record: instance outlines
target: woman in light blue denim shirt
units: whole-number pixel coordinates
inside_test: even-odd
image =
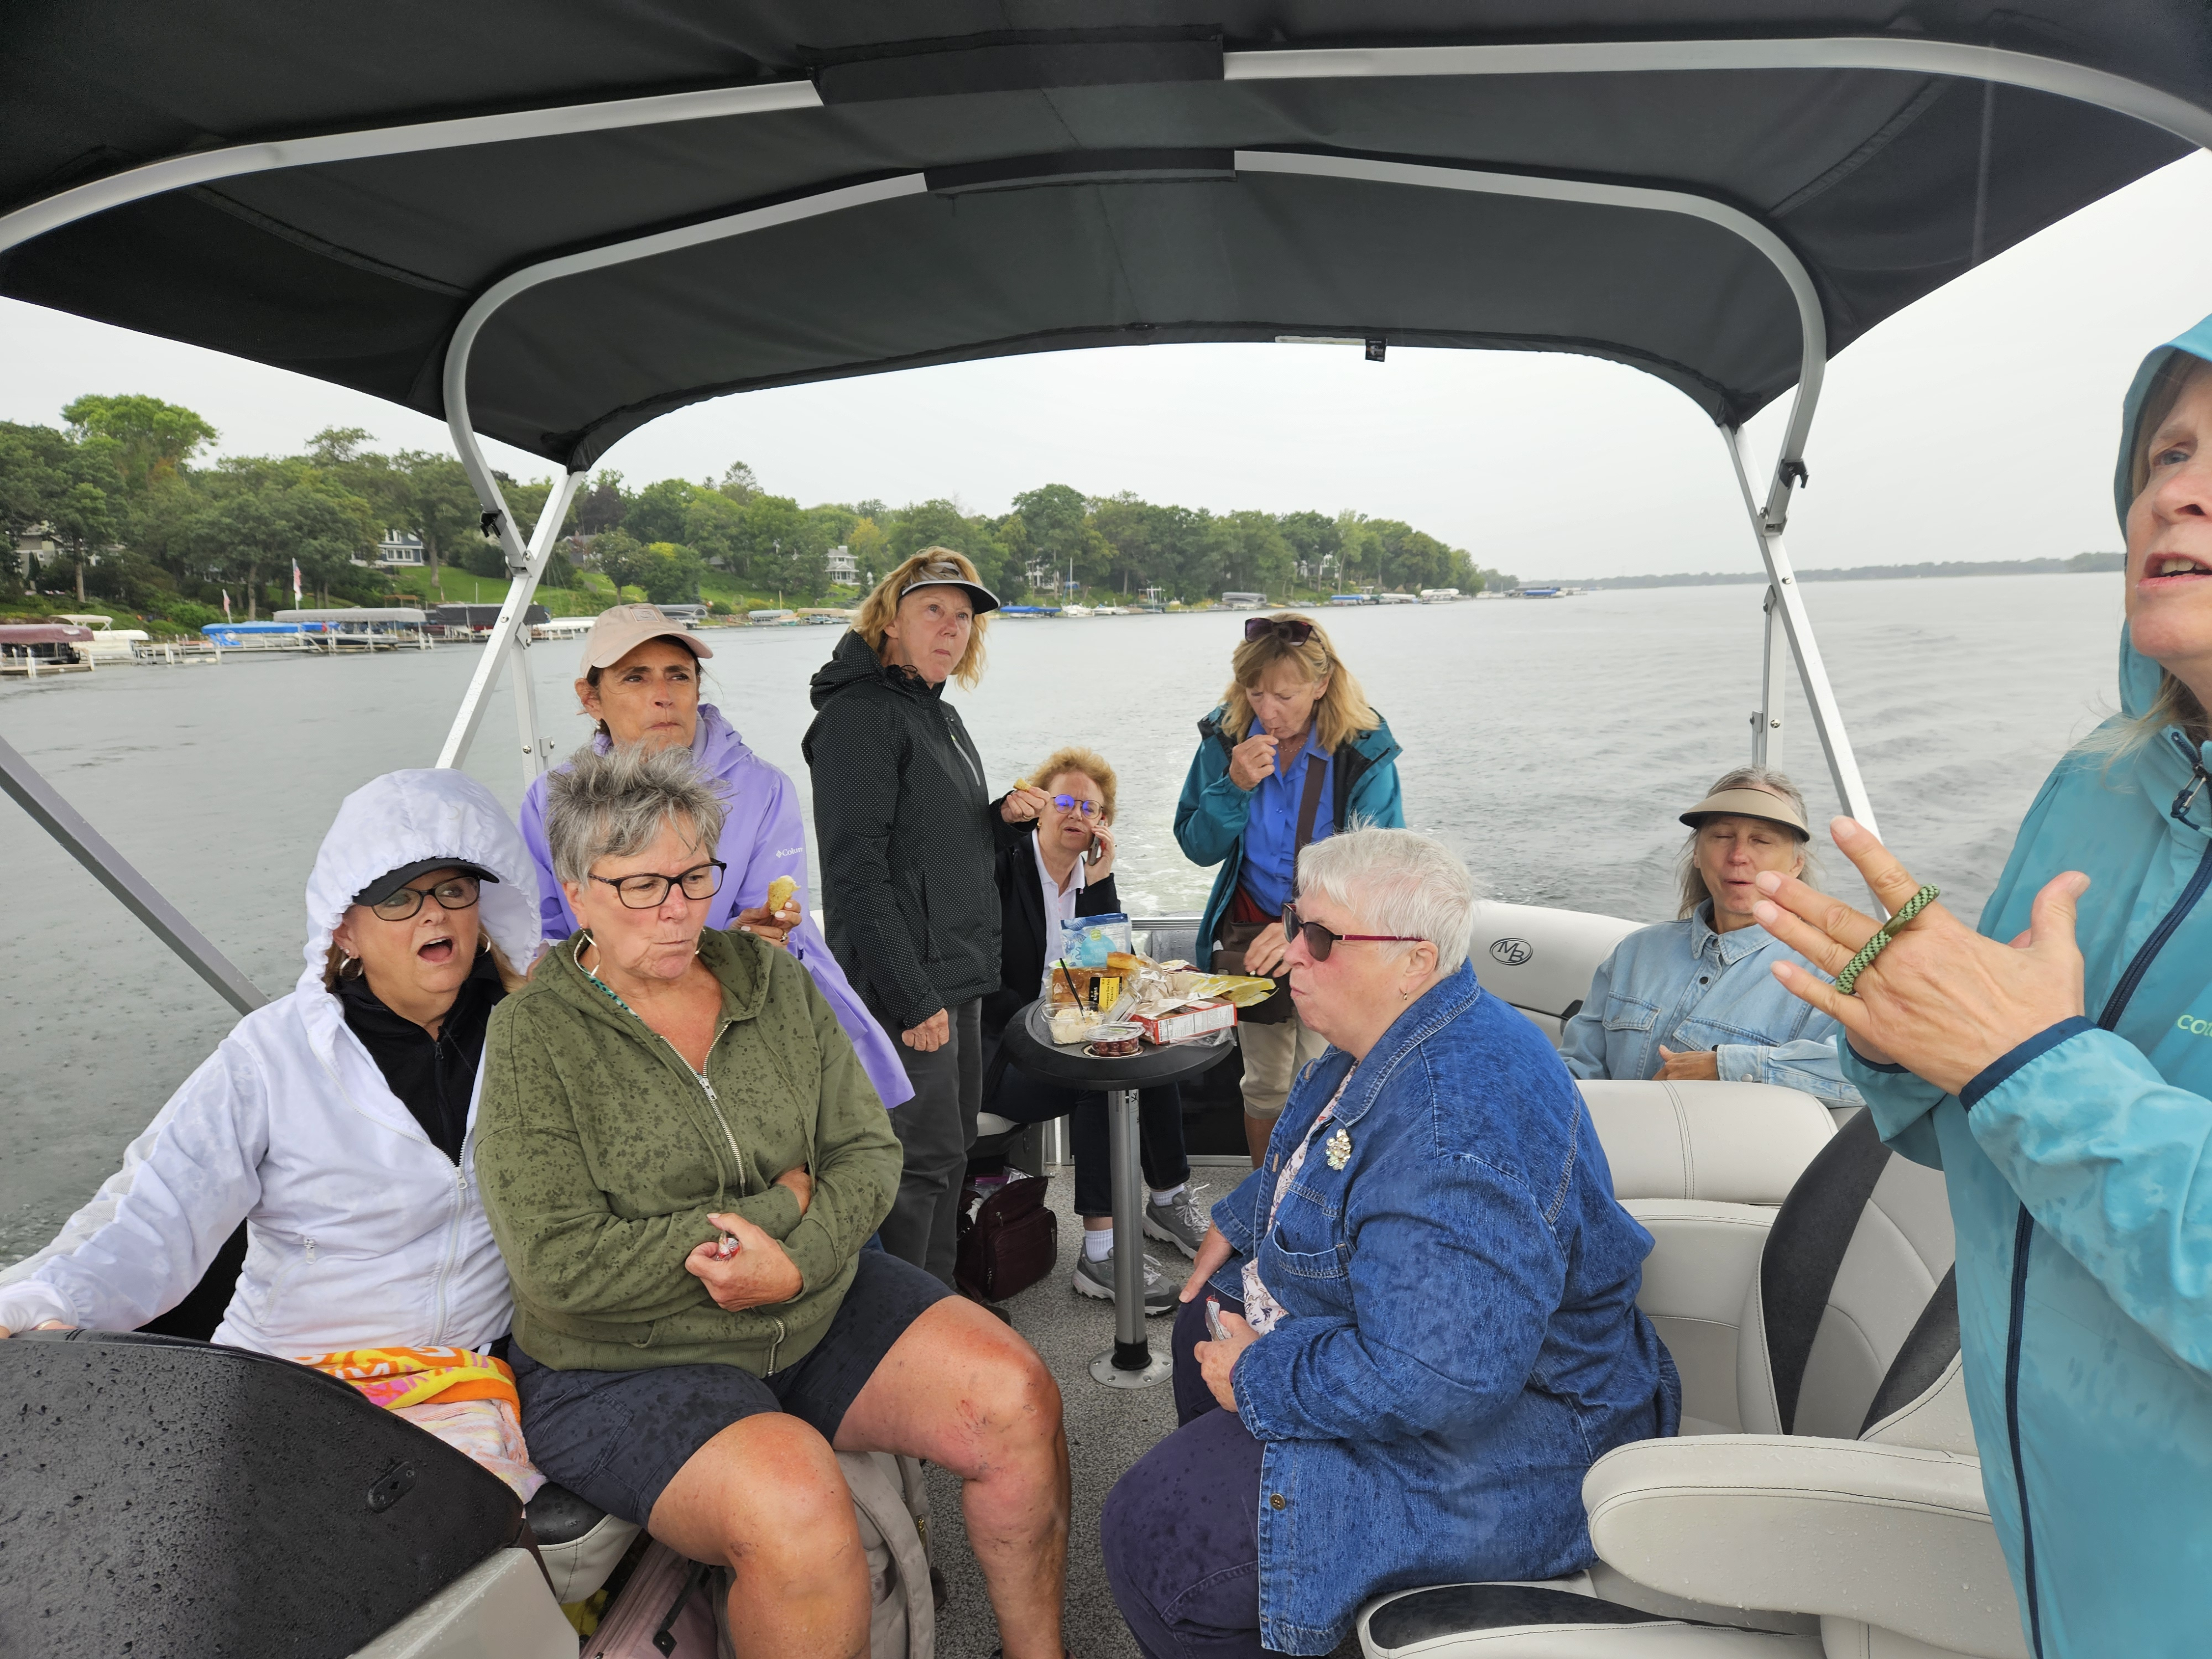
[[[1730,772],[1680,818],[1692,831],[1682,854],[1680,919],[1640,930],[1623,940],[1594,976],[1589,996],[1562,1036],[1562,1054],[1570,1071],[1578,1079],[1721,1080],[1764,1083],[1799,1089],[1833,1106],[1862,1104],[1862,1096],[1841,1074],[1832,1020],[1788,994],[1771,973],[1777,960],[1803,965],[1803,959],[1757,925],[1750,911],[1760,896],[1753,883],[1763,870],[1803,876],[1808,836],[1802,795],[1780,773],[1755,766]]]

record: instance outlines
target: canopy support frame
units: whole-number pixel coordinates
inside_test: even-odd
[[[527,625],[523,622],[569,505],[586,475],[581,471],[564,471],[550,489],[528,546],[524,545],[484,459],[463,406],[449,423],[465,467],[492,519],[512,577],[508,592],[435,763],[441,769],[462,766],[477,733],[489,694],[511,654],[526,787],[544,769],[550,739],[541,739],[526,657]]]
[[[1764,678],[1764,716],[1778,722],[1781,697],[1772,641],[1773,618],[1778,613],[1797,670],[1810,719],[1820,738],[1843,811],[1878,835],[1875,818],[1779,526],[1771,523],[1753,490],[1741,427],[1722,428],[1747,513],[1769,578],[1767,671]],[[1778,759],[1778,726],[1753,738],[1754,763],[1759,761],[1762,738]]]
[[[240,1015],[249,1014],[266,1004],[269,1000],[128,860],[14,747],[0,738],[0,789],[17,801],[29,816]]]
[[[1777,590],[1771,585],[1763,592],[1764,636],[1760,705],[1750,716],[1753,729],[1752,764],[1779,770],[1784,767],[1784,736],[1785,673],[1790,659],[1784,617],[1778,604]]]

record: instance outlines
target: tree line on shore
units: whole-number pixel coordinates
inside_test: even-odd
[[[481,533],[481,507],[457,459],[431,452],[374,452],[360,428],[325,428],[295,456],[205,458],[217,432],[195,411],[149,397],[86,395],[65,407],[61,428],[0,422],[0,520],[12,550],[27,532],[48,550],[0,560],[0,601],[16,591],[64,592],[191,627],[220,617],[226,596],[241,617],[290,600],[293,566],[319,603],[375,603],[402,585],[435,598],[448,567],[492,578],[506,575],[500,549]],[[1386,590],[1513,585],[1457,550],[1406,524],[1355,513],[1213,513],[1120,495],[1097,499],[1057,483],[1017,495],[1006,514],[969,514],[950,496],[892,507],[876,500],[808,506],[769,491],[741,462],[709,482],[665,478],[632,490],[620,473],[602,470],[573,500],[544,580],[556,588],[576,585],[583,570],[663,604],[775,595],[791,604],[832,596],[831,551],[845,548],[865,583],[922,547],[944,544],[966,554],[1002,595],[1060,594],[1068,580],[1092,593],[1196,600],[1241,590],[1278,595],[1368,586]],[[400,577],[368,564],[386,530],[411,531],[423,544],[422,575]],[[551,485],[499,477],[523,535],[532,532]]]

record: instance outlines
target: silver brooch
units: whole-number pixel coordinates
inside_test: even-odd
[[[1341,1170],[1349,1160],[1352,1151],[1352,1144],[1346,1130],[1340,1126],[1325,1144],[1327,1161],[1332,1170]]]

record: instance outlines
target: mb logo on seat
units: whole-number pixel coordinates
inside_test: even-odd
[[[1525,939],[1510,937],[1497,939],[1490,945],[1490,953],[1497,962],[1509,967],[1517,967],[1524,965],[1532,960],[1535,953],[1533,946]]]

